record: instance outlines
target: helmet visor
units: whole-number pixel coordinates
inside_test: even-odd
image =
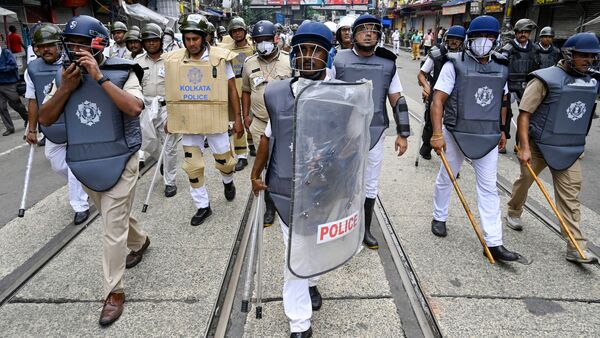
[[[318,44],[310,42],[306,42],[304,43],[300,43],[292,46],[292,53],[290,54],[291,66],[293,70],[298,71],[302,74],[310,74],[323,71],[327,68],[329,59],[329,53],[325,48]]]

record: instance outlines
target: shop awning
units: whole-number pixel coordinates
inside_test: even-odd
[[[460,5],[468,3],[472,1],[473,0],[450,0],[442,5],[442,7],[448,7]]]
[[[0,17],[8,17],[15,20],[16,21],[18,21],[18,17],[16,13],[7,9],[0,7]]]
[[[130,5],[123,2],[122,6],[126,14],[131,17],[140,21],[145,22],[151,22],[156,23],[164,27],[169,24],[169,20],[164,16],[140,4],[134,4]]]
[[[583,27],[584,26],[596,24],[600,23],[600,16],[599,16],[595,18],[582,24],[581,26]]]

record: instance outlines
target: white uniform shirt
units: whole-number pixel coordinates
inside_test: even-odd
[[[392,40],[395,41],[399,41],[400,37],[400,33],[398,31],[394,31],[392,34]]]
[[[435,89],[443,92],[449,95],[451,94],[454,88],[456,76],[455,69],[451,61],[447,61],[443,66],[434,88]],[[506,83],[504,86],[504,94],[508,94],[508,88]],[[493,62],[491,59],[489,62]]]
[[[432,59],[427,56],[421,68],[420,67],[420,71],[424,72],[425,74],[429,74],[433,72],[434,67],[434,63]]]

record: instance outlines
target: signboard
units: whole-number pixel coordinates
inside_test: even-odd
[[[466,4],[460,4],[462,5],[443,7],[442,10],[442,15],[450,15],[461,14],[465,13],[466,9]]]
[[[503,12],[503,7],[501,4],[497,3],[495,4],[487,4],[485,7],[485,12],[488,13],[499,13]]]
[[[267,0],[267,5],[276,5],[280,6],[283,5],[283,0]]]
[[[561,3],[564,1],[562,0],[536,0],[536,4],[538,5],[542,5],[553,4]]]
[[[301,2],[301,0],[288,0],[286,1],[287,5],[299,5]]]

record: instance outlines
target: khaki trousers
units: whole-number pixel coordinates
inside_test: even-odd
[[[265,131],[267,124],[267,123],[255,117],[256,118],[253,118],[249,129],[252,136],[253,142],[255,146],[257,149],[260,144],[260,140]]]
[[[580,229],[580,205],[579,196],[581,189],[582,175],[580,159],[578,159],[571,167],[562,171],[558,171],[550,169],[552,175],[555,194],[555,203],[567,226],[583,251],[587,248],[588,241],[583,235]],[[520,217],[523,211],[523,207],[527,199],[528,191],[534,180],[526,166],[521,166],[521,176],[513,183],[512,196],[508,204],[508,215],[511,217]],[[537,176],[547,165],[539,149],[532,140],[530,140],[531,156],[531,167]],[[568,249],[574,249],[569,242]],[[561,227],[561,231],[566,238],[566,235]]]
[[[412,52],[412,58],[413,60],[418,59],[420,59],[420,44],[416,43],[413,43],[411,48]]]
[[[108,191],[100,192],[93,191],[86,187],[84,188],[98,209],[102,217],[104,231],[103,242],[104,300],[112,292],[118,292],[124,290],[123,277],[125,270],[126,257],[128,253],[127,249],[137,251],[141,249],[147,237],[145,232],[141,229],[136,220],[131,214],[132,205],[134,200],[135,190],[139,172],[138,165],[138,156],[136,152],[129,160],[117,184]]]

